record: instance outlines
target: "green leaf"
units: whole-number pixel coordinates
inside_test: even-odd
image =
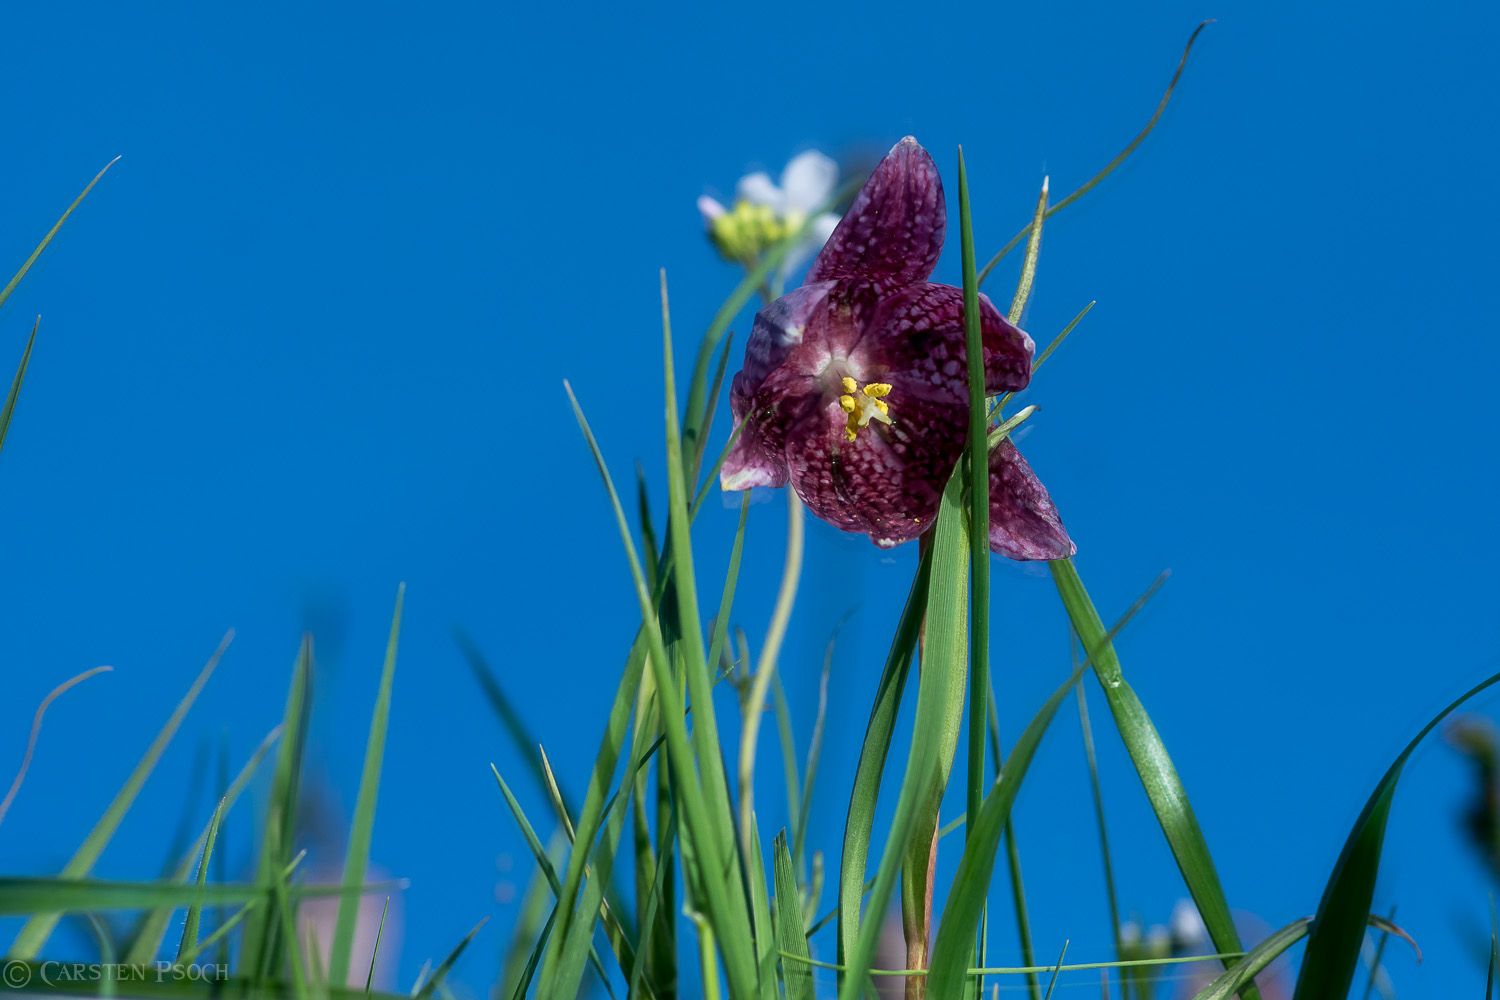
[[[1372,793],[1348,837],[1327,884],[1309,932],[1309,939],[1293,996],[1295,1000],[1310,1000],[1347,995],[1352,983],[1377,878],[1385,830],[1395,790],[1408,759],[1428,733],[1463,703],[1500,680],[1497,673],[1462,695],[1430,720],[1394,761]]]
[[[416,1000],[428,1000],[433,996],[463,952],[489,918],[485,917],[468,933],[440,964],[416,995]]]
[[[208,884],[202,887],[167,881],[132,882],[60,877],[0,877],[0,916],[15,916],[47,912],[66,913],[94,910],[118,910],[164,907],[181,908],[197,902],[205,905],[238,903],[265,898],[265,886],[250,883]],[[344,890],[338,885],[322,886],[297,886],[288,891],[297,898],[329,897],[338,895]],[[384,892],[405,886],[404,882],[369,883],[361,888],[362,893]]]
[[[1062,702],[1082,674],[1081,667],[1052,694],[1019,737],[1001,772],[983,802],[978,821],[968,823],[969,837],[952,884],[935,941],[927,988],[932,997],[958,996],[963,990],[976,933],[987,896],[1001,836],[1009,819],[1010,811],[1039,743]]]
[[[511,1000],[524,1000],[544,951],[550,938],[557,914],[557,908],[555,904],[538,936],[530,957],[517,981]]]
[[[233,636],[231,629],[204,667],[97,823],[61,872],[63,878],[80,878],[89,872],[108,843],[217,665]],[[38,908],[23,926],[8,951],[8,958],[26,961],[34,959],[57,925],[61,912]]]
[[[773,861],[778,922],[777,927],[778,949],[797,959],[790,962],[782,960],[782,975],[786,992],[786,1000],[815,1000],[810,968],[806,961],[810,956],[807,944],[807,934],[802,915],[796,877],[784,830],[773,841]]]
[[[0,307],[4,304],[27,273],[60,230],[63,224],[105,174],[121,157],[117,157],[112,160],[94,177],[53,226],[39,244],[28,257],[18,271],[0,291]]]
[[[893,820],[868,904],[872,919],[861,922],[853,950],[846,955],[847,970],[840,987],[839,1000],[856,1000],[864,985],[881,929],[881,920],[890,902],[899,866],[912,864],[910,849],[917,839],[918,823],[929,817],[935,830],[936,808],[934,789],[940,796],[944,781],[944,755],[949,764],[958,737],[951,723],[954,700],[961,714],[963,649],[966,644],[967,525],[962,500],[962,474],[955,471],[944,490],[933,535],[932,573],[929,588],[923,666],[920,676],[912,742]]]
[[[222,799],[211,821],[198,870],[196,882],[198,889],[206,887],[209,862],[226,807],[226,802]],[[177,954],[177,961],[181,962],[181,956],[197,946],[199,925],[201,916],[201,904],[195,901],[188,910]]]
[[[11,422],[33,349],[40,321],[39,316],[34,325],[12,384],[2,408],[0,408],[0,448],[2,448]]]
[[[332,942],[328,968],[328,982],[342,986],[348,982],[353,941],[360,902],[354,888],[363,883],[367,869],[391,702],[405,588],[404,582],[399,585],[377,697],[371,720],[361,778],[345,861],[344,884],[350,890],[340,901]]]
[[[1145,139],[1154,128],[1164,112],[1184,69],[1190,52],[1199,34],[1213,20],[1207,20],[1199,24],[1192,34],[1185,48],[1178,66],[1165,93],[1144,129],[1112,160],[1098,173],[1083,185],[1053,206],[1045,213],[1048,218],[1070,205],[1102,181],[1128,157]],[[1028,225],[1000,250],[979,273],[978,278],[980,285],[996,265],[1023,239],[1033,231],[1033,225]]]
[[[879,682],[858,763],[847,814],[841,858],[838,907],[838,962],[843,963],[853,954],[860,931],[861,900],[874,884],[866,885],[867,862],[879,790],[903,692],[927,607],[932,555],[930,547],[924,549]],[[873,918],[878,922],[884,914],[878,912]]]
[[[1243,952],[1213,860],[1180,779],[1160,737],[1136,694],[1124,679],[1112,642],[1070,559],[1049,562],[1057,589],[1097,676],[1117,728],[1192,897],[1218,952]],[[1245,1000],[1260,1000],[1253,985],[1246,985]]]

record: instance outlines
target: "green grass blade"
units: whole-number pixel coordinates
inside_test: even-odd
[[[97,823],[64,868],[61,875],[66,878],[79,878],[88,874],[116,830],[217,665],[233,636],[231,629],[204,667]],[[60,912],[50,912],[43,909],[30,917],[18,933],[8,952],[10,959],[28,961],[36,957],[58,923]]]
[[[642,931],[638,953],[639,958],[635,967],[630,970],[628,997],[632,1000],[648,987],[643,975],[647,964],[646,956],[655,954],[651,949],[655,943],[652,939],[658,923],[657,916],[661,902],[666,894],[666,883],[672,867],[672,849],[677,830],[675,806],[661,825],[659,845],[656,854],[658,862],[643,912]],[[670,971],[672,989],[663,989],[663,995],[675,995],[676,972],[674,966]],[[670,921],[662,921],[666,926],[670,926]],[[658,988],[666,985],[657,981]],[[669,899],[668,909],[673,903]]]
[[[133,882],[64,877],[0,877],[0,916],[17,916],[51,911],[73,913],[95,910],[127,910],[154,907],[183,908],[198,900],[205,905],[242,903],[265,896],[266,887],[252,883],[207,884],[201,889],[195,885],[164,881]],[[341,886],[295,886],[289,892],[295,898],[332,897],[343,892]],[[404,887],[404,882],[369,883],[361,888],[362,894]]]
[[[27,258],[18,271],[0,291],[0,306],[4,305],[17,286],[60,230],[62,226],[102,177],[121,158],[117,156],[107,164],[89,183],[57,221],[38,245]]]
[[[156,960],[172,918],[174,908],[163,908],[150,911],[143,917],[125,958],[126,964],[148,964]],[[279,737],[282,727],[277,725],[261,742],[233,781],[224,789],[221,799],[225,814],[230,810],[253,776],[269,750]],[[178,882],[184,882],[191,876],[193,859],[202,852],[214,821],[212,818],[191,847],[182,857],[168,877]],[[216,857],[221,866],[223,859],[222,851]]]
[[[782,971],[786,1000],[815,1000],[810,968],[805,962],[810,956],[807,945],[807,932],[804,926],[796,875],[784,830],[773,841],[773,862],[778,920],[777,933],[779,951],[795,956],[796,961],[782,961]]]
[[[1327,884],[1309,932],[1309,938],[1293,996],[1294,1000],[1307,1000],[1346,995],[1351,987],[1378,874],[1385,830],[1395,790],[1408,759],[1428,733],[1463,703],[1500,680],[1500,674],[1495,674],[1468,691],[1436,715],[1401,752],[1376,787],[1352,829]]]
[[[485,916],[459,943],[438,966],[427,980],[416,996],[416,1000],[428,1000],[433,996],[463,952],[489,918]]]
[[[1047,214],[1048,196],[1048,178],[1044,178],[1031,226],[1021,273],[1007,318],[1012,325],[1019,324],[1026,307],[1034,280],[1039,252],[1040,239],[1043,231],[1043,224]]]
[[[969,816],[977,815],[984,795],[984,747],[986,732],[982,717],[987,703],[990,599],[989,556],[989,452],[987,442],[988,413],[986,404],[984,356],[973,232],[965,161],[961,146],[958,152],[958,194],[969,406],[967,466],[970,477],[969,491],[970,597],[970,650],[966,811]],[[972,834],[972,828],[966,830],[966,838]]]
[[[1111,640],[1070,559],[1049,562],[1058,592],[1098,677],[1117,728],[1192,897],[1218,952],[1243,951],[1213,860],[1180,779],[1162,741],[1138,697],[1125,679]],[[1253,985],[1246,985],[1244,1000],[1260,1000]]]
[[[512,994],[512,1000],[524,1000],[544,951],[550,938],[557,914],[557,908],[555,905],[539,934],[535,945]]]
[[[311,705],[314,663],[312,637],[304,634],[294,670],[281,725],[282,735],[277,754],[259,854],[257,881],[268,889],[291,861],[302,759],[305,748]],[[280,932],[275,906],[267,906],[247,921],[240,948],[241,964],[253,983],[259,984],[282,968]]]
[[[943,756],[956,748],[956,732],[950,730],[955,667],[963,665],[966,641],[967,525],[962,499],[962,474],[957,472],[950,479],[942,496],[934,537],[925,632],[924,661],[920,676],[912,742],[892,823],[867,908],[873,916],[860,924],[855,944],[846,960],[847,970],[840,987],[839,1000],[855,1000],[863,988],[880,933],[881,923],[893,893],[898,868],[904,863],[911,866],[910,847],[915,841],[919,822],[930,816],[935,833],[936,798],[940,798]],[[961,713],[962,685],[960,681],[957,698]]]
[[[690,468],[690,483],[697,475],[701,467],[724,379],[734,340],[734,334],[732,330],[726,336],[710,390],[704,405],[704,414],[703,423]],[[706,489],[717,476],[718,467],[717,464],[703,484]]]
[[[252,899],[221,924],[207,937],[179,958],[179,964],[191,964],[193,960],[210,948],[224,940],[257,906],[261,905],[262,899]]]
[[[491,764],[492,771],[508,807],[537,863],[538,867],[554,897],[561,897],[562,884],[549,853],[544,847],[521,807],[495,766]],[[597,951],[590,946],[589,959],[602,980],[607,984],[609,980]],[[549,934],[555,921],[556,911],[554,906],[553,917],[548,920]],[[539,943],[538,948],[545,948],[545,943]]]
[[[1033,376],[1048,359],[1053,352],[1061,345],[1096,304],[1096,301],[1091,301],[1059,332],[1042,352],[1035,359],[1032,366]],[[998,414],[1016,393],[1008,392],[999,397],[994,413]],[[991,443],[992,449],[996,442],[992,436]]]
[[[931,548],[925,548],[922,555],[880,679],[860,755],[847,812],[839,880],[837,957],[842,964],[853,954],[860,932],[861,900],[874,884],[866,885],[866,869],[879,790],[901,700],[927,607],[932,557]],[[883,916],[883,911],[873,917],[877,924]]]
[[[1069,942],[1065,940],[1063,948],[1059,956],[1058,962],[1054,970],[1045,996],[1045,1000],[1051,1000],[1057,981],[1058,976],[1062,968]]]
[[[752,813],[749,847],[743,859],[743,866],[749,873],[749,891],[753,905],[752,916],[755,939],[754,944],[760,1000],[778,1000],[776,969],[777,965],[776,924],[772,917],[765,870],[756,820]]]
[[[739,749],[739,827],[742,850],[746,856],[759,853],[759,845],[752,840],[754,805],[754,769],[758,735],[771,680],[775,673],[780,650],[789,622],[801,574],[805,516],[803,506],[794,489],[787,489],[788,517],[787,544],[783,574],[767,633],[750,687]]]
[[[209,865],[220,824],[226,808],[226,802],[222,799],[211,821],[201,860],[198,869],[196,883],[200,890],[206,886]],[[195,901],[188,909],[176,959],[180,963],[184,954],[197,946],[199,927],[201,916],[201,905]]]
[[[783,767],[783,782],[786,795],[788,812],[788,824],[795,829],[799,821],[802,801],[801,786],[801,776],[798,768],[794,727],[792,722],[790,704],[781,675],[777,673],[772,677],[771,690]]]
[[[724,851],[723,843],[697,780],[695,764],[684,721],[685,708],[661,632],[654,605],[616,489],[589,425],[570,389],[565,383],[575,414],[599,470],[615,517],[637,594],[652,670],[657,687],[671,770],[676,777],[675,789],[689,836],[682,838],[684,851],[691,851],[709,872],[728,872]],[[704,878],[701,884],[707,903],[744,934],[741,940],[749,940],[749,930],[742,901],[736,908],[729,905],[727,878]],[[748,986],[754,971],[740,962],[735,968],[736,981]],[[678,468],[672,478],[679,486],[682,480]]]
[[[1103,804],[1102,788],[1099,778],[1097,759],[1087,701],[1087,694],[1084,685],[1080,683],[1076,690],[1081,729],[1099,838],[1108,907],[1116,958],[1124,959],[1124,948],[1120,929],[1121,922]],[[1129,1000],[1128,979],[1122,976],[1120,982],[1122,1000]]]
[[[1013,830],[1013,822],[1008,818],[1002,838],[1007,850],[1007,868],[1023,964],[1032,965],[1036,962],[1018,847]],[[991,683],[989,691],[987,718],[994,771],[997,775],[1003,773],[1003,758],[1000,745],[998,710]],[[1027,974],[1027,987],[1032,1000],[1040,1000],[1040,986],[1037,974]]]
[[[365,989],[367,995],[372,993],[373,979],[377,966],[380,947],[383,939],[383,931],[388,916],[390,897],[387,896],[384,903],[381,918],[377,928],[377,934],[372,948]]]
[[[340,902],[333,936],[328,968],[329,982],[341,986],[348,982],[353,941],[360,902],[355,888],[363,883],[367,869],[392,696],[392,688],[399,641],[405,584],[399,585],[377,697],[370,725],[361,778],[345,861],[344,884],[350,890]]]
[[[33,327],[11,387],[2,408],[0,408],[0,448],[2,448],[9,428],[32,353],[40,321],[38,316]]]
[[[1373,960],[1369,962],[1370,970],[1363,996],[1363,1000],[1369,1000],[1375,989],[1382,966],[1383,954],[1391,936],[1390,932],[1383,930],[1374,951]],[[1394,904],[1386,920],[1393,922],[1396,915],[1396,908]],[[1492,899],[1491,915],[1492,919],[1492,938],[1493,934],[1494,915]]]
[[[1186,65],[1189,54],[1199,34],[1212,20],[1201,22],[1190,37],[1174,74],[1165,93],[1144,129],[1112,160],[1098,173],[1083,185],[1050,208],[1046,214],[1048,218],[1070,205],[1102,181],[1127,158],[1141,144],[1154,128],[1164,112]],[[1028,225],[1001,249],[986,265],[978,275],[981,284],[992,270],[1018,243],[1032,232],[1032,226]]]
[[[933,949],[927,988],[932,997],[958,996],[962,992],[980,918],[987,897],[1000,840],[1016,796],[1042,738],[1066,695],[1081,675],[1081,667],[1050,696],[1020,736],[978,814],[979,820],[968,824],[969,836],[950,890]]]

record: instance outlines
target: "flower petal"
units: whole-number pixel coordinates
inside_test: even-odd
[[[736,198],[753,204],[769,206],[778,215],[785,211],[786,201],[785,193],[773,183],[769,176],[763,172],[757,172],[742,177],[736,186]]]
[[[726,208],[717,200],[707,195],[698,197],[697,207],[703,219],[705,226],[710,226],[714,220],[726,214]]]
[[[910,395],[968,407],[968,377],[962,289],[940,284],[914,285],[882,300],[850,355],[867,373],[867,381],[887,381],[893,385],[892,406]],[[1029,382],[1034,344],[1027,334],[1007,322],[985,295],[980,294],[981,334],[985,360],[986,394],[991,395],[1023,389]]]
[[[808,281],[858,277],[872,281],[882,292],[925,280],[933,271],[941,251],[946,226],[945,200],[935,163],[913,137],[908,136],[898,143],[877,166],[808,273]]]
[[[721,467],[720,476],[721,489],[727,492],[741,491],[759,486],[780,487],[788,484],[788,468],[781,456],[765,448],[756,420],[745,421],[743,413],[735,412],[735,426],[743,428]],[[732,409],[741,409],[735,402],[736,397],[731,395]]]
[[[807,327],[823,306],[833,282],[804,285],[780,297],[756,314],[746,346],[743,364],[732,385],[732,393],[742,391],[747,395],[754,395],[771,371],[782,364],[793,349],[803,343]]]
[[[890,426],[874,423],[858,432],[852,443],[845,438],[846,416],[835,401],[828,400],[789,428],[784,451],[793,486],[813,513],[841,530],[868,535],[877,546],[888,548],[906,542],[926,531],[936,516],[942,491],[964,447],[965,412],[945,404],[915,399]]]
[[[810,214],[821,206],[833,194],[839,171],[836,162],[816,150],[809,150],[794,157],[787,165],[781,176],[781,186],[785,196],[785,206],[787,210]]]
[[[1072,556],[1077,550],[1062,523],[1049,494],[1011,441],[1006,438],[990,454],[990,546],[992,551],[1014,560],[1054,560]]]

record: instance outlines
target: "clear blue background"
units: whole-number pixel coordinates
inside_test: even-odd
[[[1197,21],[1213,17],[1162,125],[1125,168],[1049,226],[1028,327],[1044,342],[1090,299],[1100,304],[1033,383],[1040,412],[1023,444],[1080,545],[1079,565],[1106,617],[1123,609],[1165,567],[1173,579],[1119,642],[1126,669],[1175,756],[1234,904],[1276,926],[1312,911],[1351,821],[1401,745],[1446,701],[1496,668],[1496,247],[1495,6],[1189,3],[1139,5],[615,7],[28,6],[11,11],[3,50],[6,151],[0,159],[0,258],[17,265],[99,165],[123,155],[0,317],[0,358],[19,358],[33,315],[43,314],[40,341],[3,457],[0,761],[18,761],[35,704],[63,677],[104,662],[116,667],[56,703],[27,783],[0,832],[0,869],[55,872],[91,826],[227,626],[240,630],[230,653],[97,869],[114,878],[155,874],[201,742],[227,736],[236,766],[278,718],[300,629],[314,627],[323,657],[315,766],[344,811],[351,805],[396,585],[410,588],[373,859],[406,878],[403,984],[486,915],[493,918],[455,974],[465,996],[483,995],[516,907],[495,894],[529,875],[525,848],[494,792],[489,762],[513,773],[533,816],[546,814],[447,635],[462,622],[495,662],[567,781],[581,786],[637,614],[612,523],[560,387],[571,378],[622,481],[639,457],[662,496],[657,268],[669,270],[682,362],[738,275],[704,244],[693,200],[808,147],[866,157],[913,132],[951,176],[959,141],[968,155],[981,254],[1022,227],[1044,172],[1060,195],[1088,178],[1144,124]],[[846,612],[811,841],[834,857],[871,694],[916,552],[887,554],[815,523],[784,669],[806,742],[824,640]],[[1415,759],[1396,805],[1378,897],[1425,945],[1425,965],[1393,950],[1391,973],[1404,996],[1475,995],[1484,975],[1469,949],[1492,886],[1456,831],[1468,773],[1436,738]],[[1102,960],[1111,950],[1077,723],[1069,709],[1052,731],[1016,813],[1040,953]],[[995,664],[1004,728],[1012,737],[1066,670],[1065,623],[1046,573],[997,564]],[[1181,884],[1096,692],[1094,704],[1123,906],[1163,922]],[[780,572],[781,503],[754,506],[737,619],[760,636]],[[696,532],[714,580],[736,518],[715,499]],[[229,836],[233,867],[248,865],[248,810]],[[990,959],[1019,961],[1001,908]],[[762,793],[764,831],[781,825],[777,794]],[[992,293],[1009,295],[1014,259],[994,274]],[[956,238],[938,278],[958,279]]]

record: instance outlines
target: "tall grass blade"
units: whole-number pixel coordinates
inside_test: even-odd
[[[207,882],[209,863],[226,806],[222,799],[211,821],[198,870],[196,884],[200,890],[204,888]],[[177,954],[177,961],[181,962],[181,956],[197,946],[201,913],[201,905],[195,902],[188,909]]]
[[[782,962],[782,971],[786,1000],[815,1000],[810,968],[806,961],[810,957],[795,873],[784,830],[773,841],[773,860],[778,920],[777,933],[779,951],[793,955],[798,960]]]
[[[377,928],[377,934],[372,948],[365,989],[367,995],[372,992],[373,980],[376,969],[386,921],[388,916],[390,897],[387,896],[383,906],[381,918]]]
[[[39,327],[40,317],[38,317],[33,327],[11,387],[3,405],[0,409],[0,448],[2,448],[13,416],[32,352]],[[4,811],[0,811],[1,818]]]
[[[1006,847],[1008,876],[1010,881],[1013,907],[1023,962],[1028,966],[1036,963],[1018,847],[1013,829],[1013,821],[1008,818],[1002,837]],[[998,775],[1003,773],[1003,757],[1001,753],[997,704],[991,683],[989,691],[987,718],[994,771]],[[1031,973],[1027,975],[1027,987],[1032,1000],[1042,1000],[1037,974]]]
[[[1012,325],[1019,324],[1026,308],[1034,281],[1044,220],[1047,214],[1048,194],[1048,178],[1044,178],[1034,214],[1023,262],[1022,270],[1007,318]]]
[[[1124,678],[1112,642],[1070,559],[1049,562],[1056,587],[1103,690],[1117,728],[1192,897],[1218,952],[1243,952],[1213,860],[1180,779],[1162,741],[1138,697]],[[1244,1000],[1260,1000],[1254,984],[1245,986]]]
[[[17,286],[60,230],[62,226],[102,177],[121,158],[117,156],[107,164],[89,183],[57,221],[24,262],[18,271],[0,291],[0,306],[4,305]]]
[[[524,1000],[534,978],[535,972],[550,938],[557,914],[557,908],[555,904],[539,934],[530,956],[517,981],[511,1000]]]
[[[92,910],[128,910],[163,906],[177,908],[189,906],[196,900],[204,904],[234,904],[265,898],[265,887],[254,883],[209,883],[202,887],[167,881],[145,881],[133,882],[64,877],[0,877],[0,916],[16,916],[50,911],[76,913]],[[298,886],[289,889],[290,896],[296,899],[337,896],[344,890],[339,886]],[[405,882],[370,883],[360,888],[363,894],[405,887]]]
[[[817,708],[804,769],[800,801],[794,815],[796,823],[793,829],[792,852],[794,871],[801,873],[813,791],[819,764],[828,703],[828,690],[836,638],[836,633],[826,647],[823,667],[820,676]]]
[[[230,630],[191,686],[99,820],[61,872],[63,878],[80,878],[88,874],[116,830],[217,665],[233,636]],[[43,909],[30,917],[18,933],[8,952],[8,958],[26,961],[34,959],[58,923],[61,913]]]
[[[1124,959],[1124,946],[1121,937],[1121,923],[1112,860],[1104,811],[1102,791],[1085,687],[1081,682],[1076,689],[1081,730],[1100,845],[1109,916],[1116,958]],[[1121,1000],[1129,1000],[1128,977],[1122,976],[1120,982]],[[1076,664],[1078,658],[1075,650],[1073,657]],[[1070,635],[1070,648],[1074,644]]]
[[[956,727],[951,726],[951,703],[956,699],[962,705],[962,680],[954,675],[962,669],[966,642],[967,526],[962,499],[962,474],[956,472],[950,479],[942,496],[934,536],[923,657],[912,741],[891,827],[867,906],[872,918],[860,924],[855,944],[845,959],[847,970],[840,987],[839,1000],[854,1000],[863,988],[902,859],[908,868],[913,868],[910,852],[920,822],[931,821],[929,836],[936,831],[936,804],[946,777],[943,756],[949,764],[956,745]]]
[[[348,981],[353,941],[360,902],[355,888],[363,883],[367,869],[392,696],[392,688],[399,641],[405,584],[399,585],[377,697],[371,720],[361,778],[345,861],[344,884],[349,891],[340,902],[333,936],[328,968],[329,982],[343,987]]]
[[[1051,695],[1024,730],[978,812],[978,820],[968,823],[969,836],[950,890],[934,946],[928,981],[928,989],[933,997],[956,997],[962,992],[980,918],[987,897],[1000,840],[1016,796],[1040,741],[1066,695],[1081,675],[1081,667]]]
[[[839,878],[837,955],[840,965],[849,962],[861,931],[861,900],[874,884],[866,885],[867,862],[879,790],[904,689],[927,608],[932,559],[931,548],[924,549],[880,679],[860,755],[847,812]],[[883,917],[883,911],[872,915],[877,924]]]
[[[1309,938],[1293,996],[1294,1000],[1309,1000],[1348,994],[1359,959],[1359,950],[1370,911],[1383,845],[1384,834],[1395,790],[1408,759],[1428,733],[1463,703],[1500,680],[1497,673],[1469,690],[1436,715],[1401,752],[1376,787],[1352,829],[1327,884],[1309,932]]]

